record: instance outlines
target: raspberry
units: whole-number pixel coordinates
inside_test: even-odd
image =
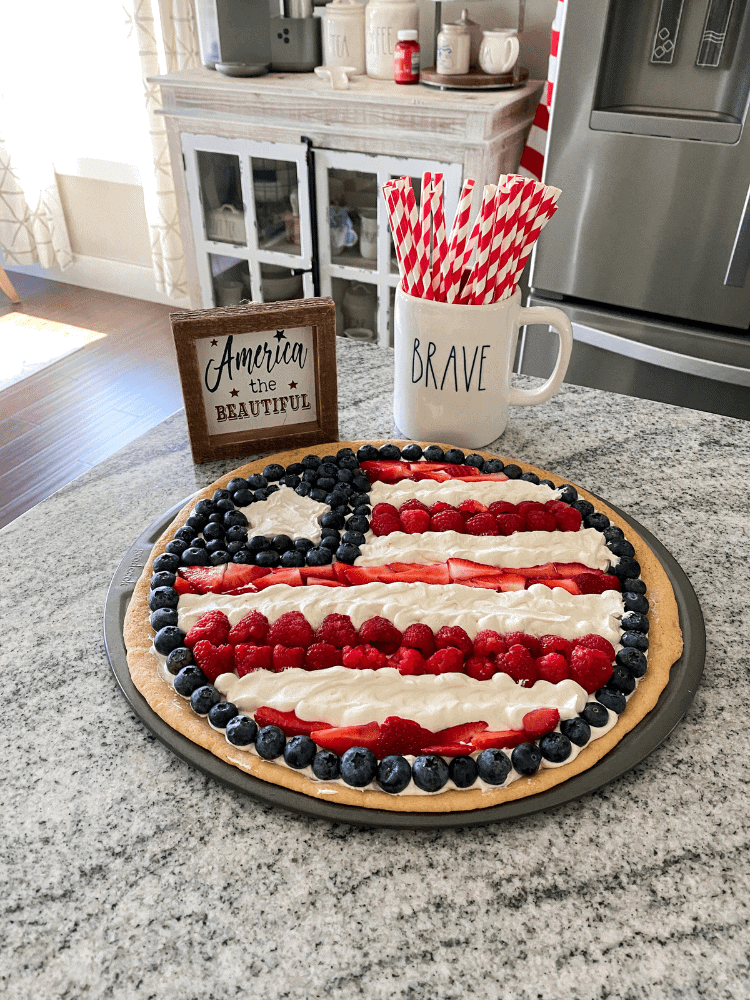
[[[517,513],[525,518],[530,512],[534,511],[545,512],[545,507],[543,503],[527,500],[526,500],[520,502],[517,506]]]
[[[340,650],[347,646],[353,646],[357,644],[357,633],[349,617],[345,615],[332,613],[326,616],[316,631],[314,639],[316,643],[324,642],[332,645]]]
[[[386,664],[387,660],[385,655],[374,647],[367,644],[361,644],[356,646],[346,646],[343,650],[342,662],[345,667],[356,669],[378,669],[382,667]]]
[[[430,524],[431,531],[442,532],[449,531],[464,532],[464,518],[461,512],[450,508],[442,511],[438,512],[431,517]]]
[[[193,648],[193,653],[195,661],[210,681],[214,682],[220,674],[234,672],[234,648],[230,645],[216,646],[208,640],[204,639],[196,642]]]
[[[457,511],[458,509],[451,505],[445,502],[437,501],[427,509],[432,517],[439,512],[448,510],[453,511]]]
[[[425,660],[422,654],[417,650],[411,647],[406,647],[402,646],[392,655],[388,659],[387,665],[395,668],[403,675],[420,675],[424,674],[424,666]]]
[[[398,511],[399,517],[405,510],[419,510],[425,512],[429,512],[428,507],[421,501],[415,498],[407,501],[400,505]]]
[[[545,635],[540,638],[541,654],[543,656],[553,653],[561,653],[568,661],[574,645],[572,642],[564,638],[553,635]]]
[[[555,708],[540,708],[527,712],[522,719],[522,726],[529,739],[533,740],[539,738],[555,729],[560,720],[560,716],[559,711]]]
[[[476,680],[483,681],[489,680],[492,676],[498,672],[498,668],[490,657],[484,656],[473,655],[466,660],[464,668],[465,673]]]
[[[411,534],[426,532],[430,525],[430,515],[426,510],[414,509],[408,509],[401,513],[399,519],[402,531]]]
[[[509,632],[504,638],[508,648],[519,644],[526,648],[531,653],[532,657],[538,657],[541,653],[541,645],[539,640],[534,636],[521,632]]]
[[[434,635],[432,629],[425,624],[417,623],[407,627],[402,636],[402,646],[418,649],[425,657],[431,656],[435,652],[436,648]]]
[[[279,644],[292,648],[297,647],[306,648],[314,641],[314,631],[301,612],[293,611],[282,614],[273,624],[267,636],[267,643],[274,647]]]
[[[230,643],[237,644],[252,642],[256,644],[262,644],[268,634],[269,624],[268,618],[257,610],[253,610],[230,629],[228,638]]]
[[[474,514],[482,512],[487,512],[489,508],[478,501],[469,499],[459,502],[458,509],[466,515],[467,517]]]
[[[217,647],[226,643],[230,630],[229,620],[224,612],[217,610],[212,610],[201,617],[191,628],[185,636],[185,646],[192,649],[198,641],[206,640]]]
[[[425,665],[425,673],[436,675],[452,672],[457,673],[463,673],[463,666],[464,660],[462,651],[453,647],[447,647],[437,651],[426,660]]]
[[[341,661],[341,656],[339,650],[330,643],[320,642],[322,643],[314,643],[306,650],[304,661],[304,669],[312,671],[321,670],[330,667],[339,665]]]
[[[526,512],[524,516],[528,531],[554,531],[557,526],[556,519],[554,514],[544,510],[540,511],[535,510]]]
[[[569,671],[568,662],[562,654],[552,652],[535,659],[534,663],[539,679],[555,684],[561,682],[569,677]]]
[[[495,631],[487,629],[479,631],[474,638],[474,654],[481,656],[493,656],[506,653],[508,649],[507,645],[499,634]]]
[[[573,651],[570,658],[570,677],[589,693],[595,692],[609,680],[613,670],[612,663],[603,652],[580,646],[576,646]]]
[[[580,646],[599,651],[607,656],[612,663],[615,659],[615,652],[614,648],[606,638],[595,634],[588,634],[581,638],[576,640],[574,646]]]
[[[272,662],[272,671],[276,672],[280,672],[287,668],[302,668],[305,656],[305,649],[300,646],[291,647],[281,644],[277,644],[273,647]]]
[[[257,646],[247,643],[240,643],[235,648],[235,665],[237,674],[240,678],[251,672],[262,669],[271,670],[272,662],[273,648],[269,646]]]
[[[359,631],[359,637],[361,642],[375,647],[387,655],[393,654],[402,644],[402,634],[393,624],[383,617],[376,616],[364,622]]]
[[[509,675],[515,682],[524,687],[530,688],[538,679],[537,673],[532,656],[528,649],[519,644],[510,647],[506,654],[496,656],[496,663],[500,671]]]
[[[472,655],[473,651],[473,645],[471,639],[463,628],[459,626],[450,627],[446,626],[440,628],[435,638],[436,646],[438,650],[451,647],[459,649],[464,656]]]
[[[499,535],[496,519],[492,514],[487,512],[474,515],[467,519],[465,526],[465,532],[472,535],[479,536],[495,536]]]
[[[518,510],[516,505],[507,501],[499,500],[492,503],[489,507],[489,512],[496,516],[503,514],[517,514]]]
[[[386,514],[371,517],[370,528],[375,536],[384,536],[396,531],[401,531],[401,525],[397,516],[393,516]]]
[[[522,517],[516,514],[509,513],[496,516],[496,521],[500,535],[509,536],[518,531],[523,531],[524,521]]]
[[[382,502],[375,505],[372,510],[372,516],[376,517],[380,515],[386,515],[397,518],[398,512],[394,505]]]
[[[561,531],[578,531],[582,523],[582,515],[578,510],[571,507],[566,506],[565,510],[560,509],[554,510],[554,515],[557,529]]]

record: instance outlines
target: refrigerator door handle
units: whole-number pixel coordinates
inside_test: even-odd
[[[743,288],[745,283],[750,262],[750,189],[749,187],[740,219],[723,284],[730,287]]]

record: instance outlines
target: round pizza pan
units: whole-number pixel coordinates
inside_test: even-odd
[[[115,679],[141,721],[170,751],[225,785],[265,803],[330,822],[362,826],[413,829],[453,828],[508,821],[562,805],[588,794],[613,781],[642,761],[670,735],[687,711],[698,688],[705,662],[705,630],[701,609],[688,577],[668,550],[643,525],[606,501],[645,540],[661,563],[674,589],[684,641],[684,652],[672,667],[669,680],[654,709],[592,768],[543,793],[486,808],[446,814],[401,812],[369,809],[331,803],[267,783],[225,763],[174,730],[153,711],[131,680],[123,634],[124,619],[133,591],[155,543],[184,505],[183,501],[150,525],[127,551],[110,584],[106,600],[103,627],[105,647]]]

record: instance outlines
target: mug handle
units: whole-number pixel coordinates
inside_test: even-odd
[[[542,403],[552,397],[558,390],[564,378],[569,362],[573,344],[573,335],[571,323],[566,315],[554,307],[520,307],[518,311],[517,323],[519,327],[530,324],[548,324],[558,333],[560,345],[556,364],[548,380],[535,390],[526,390],[511,386],[509,397],[509,405],[528,405]]]
[[[507,41],[510,45],[510,53],[504,64],[505,68],[503,72],[509,72],[515,64],[519,55],[520,45],[518,37],[516,35],[508,36]]]

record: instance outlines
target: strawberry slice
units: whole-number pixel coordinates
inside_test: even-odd
[[[446,482],[452,479],[450,474],[443,470],[437,470],[433,471],[427,471],[412,474],[412,479],[417,481],[424,480],[430,480],[438,482]]]
[[[506,572],[500,582],[499,586],[499,590],[503,592],[523,590],[527,587],[527,579],[519,574]]]
[[[301,576],[303,581],[306,582],[308,577],[312,576],[318,578],[326,578],[330,580],[336,580],[336,575],[332,565],[322,566],[297,568]]]
[[[496,591],[501,590],[501,583],[502,579],[494,577],[476,577],[469,580],[462,581],[461,583],[467,586],[477,588],[483,588]],[[525,584],[525,579],[521,579],[524,583],[520,589],[506,589],[509,590],[522,590]]]
[[[379,481],[392,484],[404,480],[413,479],[412,472],[408,463],[399,461],[363,461],[360,466],[371,482]]]
[[[550,588],[563,588],[571,594],[578,595],[582,594],[581,590],[578,585],[574,580],[567,578],[562,578],[560,579],[542,579],[536,582],[544,585]]]
[[[455,757],[465,755],[470,755],[473,750],[471,744],[457,743],[452,744],[447,744],[427,746],[422,749],[422,754],[429,754],[438,755],[446,757]]]
[[[464,583],[467,579],[471,579],[479,576],[486,577],[491,570],[487,565],[461,558],[449,558],[447,562],[448,571],[450,576],[450,581],[456,583]]]
[[[334,571],[336,582],[344,586],[348,586],[349,582],[347,574],[348,565],[338,562],[334,562],[332,565]]]
[[[451,726],[434,733],[435,743],[444,744],[452,744],[457,742],[464,743],[471,743],[475,736],[487,730],[488,724],[484,721],[475,721]]]
[[[526,730],[506,730],[504,731],[485,731],[473,738],[471,743],[474,750],[481,750],[489,748],[512,748],[528,740],[528,736]]]
[[[198,593],[196,588],[188,581],[180,576],[178,576],[175,581],[173,586],[178,595],[191,593],[196,594]]]
[[[361,585],[380,580],[378,573],[379,568],[342,565],[349,585]]]
[[[221,565],[217,567],[207,567],[195,566],[182,568],[180,572],[182,577],[189,581],[199,594],[222,593],[222,585],[227,565]]]
[[[261,590],[272,585],[283,584],[293,587],[301,587],[304,583],[299,568],[278,568],[273,570],[267,575],[258,579],[254,582],[256,589]]]
[[[327,726],[311,732],[310,736],[315,743],[323,748],[331,750],[341,755],[351,747],[365,747],[374,751],[379,739],[380,728],[377,722],[373,721],[367,724],[336,727]]]
[[[620,587],[619,579],[612,575],[606,575],[590,571],[589,573],[575,575],[572,579],[578,587],[582,594],[601,594],[605,591],[613,589],[618,591]],[[612,585],[611,582],[612,579],[616,584]]]
[[[436,564],[404,564],[396,571],[393,564],[387,566],[398,575],[397,581],[419,581],[431,584],[438,584],[442,585],[451,583],[447,565],[443,563]]]
[[[213,683],[218,676],[224,673],[230,673],[234,671],[234,647],[228,644],[216,646],[208,640],[198,640],[193,649],[194,659],[209,680]]]
[[[499,482],[508,480],[507,476],[501,473],[494,474],[483,474],[465,475],[453,478],[455,479],[459,479],[464,482],[478,482],[497,481]]]
[[[222,583],[222,591],[225,593],[243,588],[256,580],[269,574],[271,568],[265,568],[253,565],[231,563],[227,565]]]
[[[380,735],[376,746],[372,749],[379,759],[392,755],[419,755],[425,745],[434,743],[434,736],[433,732],[422,727],[414,721],[394,716],[388,716],[380,727]]]
[[[268,706],[261,706],[253,714],[258,727],[262,727],[271,725],[279,727],[287,737],[302,735],[310,736],[313,731],[323,731],[332,728],[329,723],[318,721],[307,721],[298,717],[294,711],[280,711]]]
[[[540,708],[528,712],[523,717],[522,722],[524,731],[527,735],[529,740],[533,740],[539,738],[555,729],[560,720],[560,716],[559,711],[555,708]]]
[[[346,587],[345,585],[338,581],[310,576],[305,583],[308,585],[319,585],[327,587]]]
[[[514,572],[523,575],[528,578],[541,579],[551,579],[564,575],[559,575],[556,569],[559,565],[551,563],[523,568],[514,568]]]
[[[581,563],[567,563],[555,562],[553,566],[555,570],[555,574],[539,574],[538,577],[571,577],[578,574],[589,573],[592,569]]]

